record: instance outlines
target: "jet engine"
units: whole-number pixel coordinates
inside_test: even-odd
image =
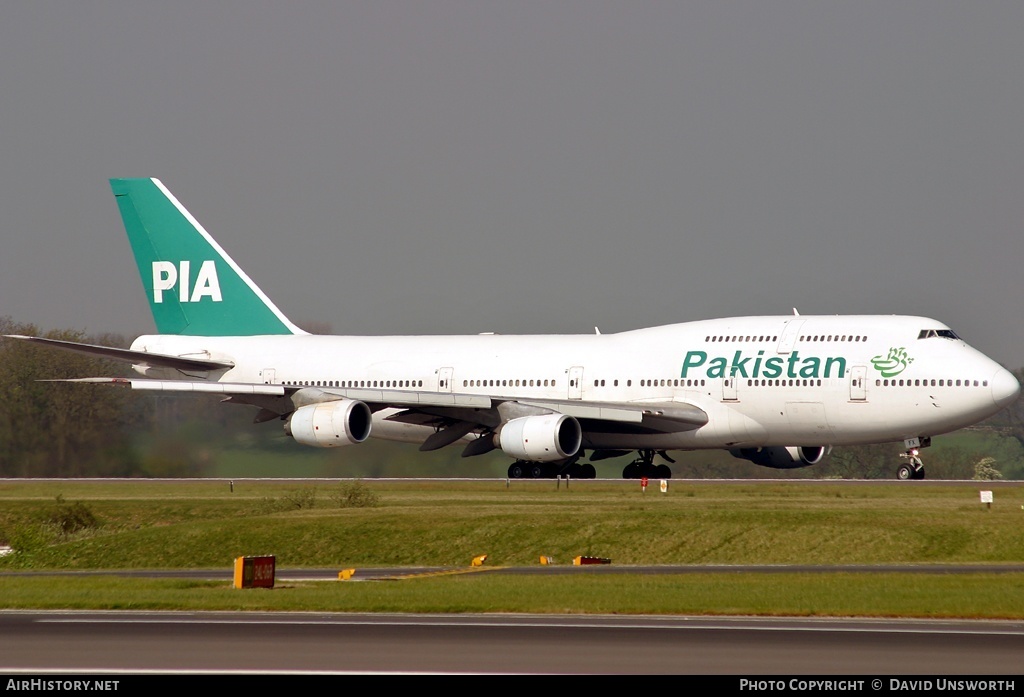
[[[578,453],[582,443],[582,430],[576,418],[562,414],[544,414],[515,418],[503,424],[498,431],[495,438],[497,446],[507,454],[521,460],[536,462],[551,462],[573,457]]]
[[[364,442],[371,432],[372,415],[368,406],[361,401],[346,399],[333,401],[304,406],[295,410],[284,424],[285,433],[291,436],[299,443],[317,447],[334,447]]]
[[[822,460],[827,451],[826,447],[820,446],[791,446],[789,447],[775,447],[734,449],[729,451],[734,457],[748,460],[758,465],[776,469],[786,469],[806,467],[817,464]]]

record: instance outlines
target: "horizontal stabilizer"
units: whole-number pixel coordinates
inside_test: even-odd
[[[286,392],[286,387],[279,385],[240,383],[227,383],[195,381],[140,379],[109,377],[93,377],[72,379],[50,380],[45,382],[58,382],[104,384],[125,386],[135,390],[170,392],[203,393],[234,395],[264,395],[283,396]]]
[[[173,356],[60,340],[19,335],[4,335],[9,338],[47,346],[64,350],[126,362],[135,365],[170,368],[185,371],[208,371],[229,369],[234,367],[234,362]]]

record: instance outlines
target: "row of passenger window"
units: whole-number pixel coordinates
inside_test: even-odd
[[[664,379],[660,380],[640,380],[640,387],[700,387],[705,385],[706,381],[703,379],[679,379],[669,380]]]
[[[747,379],[747,386],[760,387],[801,386],[805,387],[810,386],[822,386],[822,379]]]
[[[763,335],[745,336],[742,335],[738,336],[732,336],[706,336],[705,342],[709,343],[718,342],[727,342],[731,343],[742,342],[777,342],[778,336]],[[831,342],[835,341],[842,342],[867,342],[867,336],[859,335],[801,335],[800,341],[814,342],[825,341]]]
[[[830,342],[834,341],[845,342],[867,342],[867,336],[851,335],[808,335],[806,336],[801,336],[799,341],[807,341],[811,342],[826,341]]]
[[[718,342],[763,342],[767,341],[774,342],[778,340],[778,336],[772,336],[762,335],[760,336],[706,336],[705,341],[709,343]]]
[[[419,388],[423,387],[423,380],[322,380],[317,380],[315,381],[283,381],[281,384],[294,386],[338,387],[347,388],[376,388],[383,387],[406,388]]]
[[[499,380],[494,379],[486,380],[477,379],[475,380],[463,380],[463,387],[518,387],[522,386],[553,387],[557,386],[557,381],[553,379],[547,379],[543,380],[539,379],[519,379],[513,380],[509,379]]]
[[[557,381],[553,379],[546,380],[463,380],[463,387],[518,387],[522,386],[557,387]],[[659,380],[651,379],[639,380],[639,387],[693,387],[704,386],[706,381],[702,379],[663,379]],[[611,386],[616,387],[620,386],[620,380],[616,379],[609,381],[605,379],[593,379],[593,387],[606,387],[610,381]],[[625,381],[625,387],[631,387],[633,382],[631,379]]]
[[[283,385],[300,386],[366,388],[423,388],[423,380],[318,380],[316,381],[284,381]],[[916,386],[950,387],[955,386],[988,386],[988,380],[950,379],[876,379],[876,386]],[[515,380],[463,380],[463,387],[508,387],[532,386],[557,387],[557,380],[523,379]],[[821,386],[821,379],[773,379],[747,379],[747,386]],[[703,379],[660,379],[639,380],[639,387],[703,387],[707,382]],[[606,387],[606,380],[594,380],[594,387]],[[612,380],[612,386],[619,387],[619,380]],[[632,380],[626,380],[626,387],[632,386]]]
[[[969,380],[921,379],[899,379],[876,379],[876,386],[918,386],[976,386],[988,387],[988,381]],[[747,379],[747,386],[757,387],[762,386],[822,386],[822,379],[777,379],[771,380]]]
[[[906,380],[886,379],[876,379],[876,386],[933,386],[944,387],[961,386],[988,387],[988,380],[978,381],[980,380],[958,379],[955,380],[951,379],[923,379]]]

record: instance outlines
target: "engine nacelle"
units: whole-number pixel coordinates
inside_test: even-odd
[[[372,423],[372,415],[368,406],[361,401],[346,399],[303,406],[296,409],[285,423],[285,432],[301,444],[317,447],[334,447],[364,442],[369,437]]]
[[[544,414],[515,418],[503,424],[496,435],[497,446],[507,454],[521,460],[537,462],[549,462],[561,460],[575,456],[582,445],[582,430],[576,418],[562,414]]]
[[[792,446],[784,447],[748,448],[736,449],[728,451],[735,457],[748,460],[758,465],[776,469],[786,469],[806,467],[817,464],[822,460],[828,449],[822,446]]]

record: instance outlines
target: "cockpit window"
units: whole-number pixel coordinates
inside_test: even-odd
[[[941,329],[937,330],[933,329],[922,329],[919,333],[918,339],[932,338],[936,337],[957,340],[961,339],[952,330],[946,329]]]

